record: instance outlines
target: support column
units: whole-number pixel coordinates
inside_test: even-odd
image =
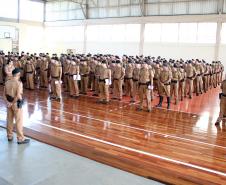
[[[46,1],[44,1],[43,12],[43,23],[46,22]]]
[[[84,32],[83,45],[83,53],[86,54],[87,50],[87,24],[85,24],[84,27]]]
[[[17,13],[17,21],[19,24],[20,20],[20,0],[18,0]]]
[[[144,35],[145,27],[145,23],[142,23],[140,26],[140,35],[139,50],[139,55],[143,55],[144,41]]]
[[[218,22],[217,25],[216,37],[216,41],[214,55],[214,60],[217,60],[215,61],[219,60],[219,56],[221,41],[221,34],[222,26],[222,22]]]

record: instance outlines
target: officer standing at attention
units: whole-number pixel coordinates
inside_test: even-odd
[[[159,75],[161,71],[161,69],[158,61],[157,61],[154,66],[155,67],[153,67],[155,71],[154,75],[154,79],[153,84],[154,82],[154,87],[157,91],[159,94],[159,87],[157,86],[159,86],[158,82],[159,84]]]
[[[61,93],[61,86],[62,80],[61,82],[62,74],[62,66],[58,58],[59,57],[54,57],[52,60],[50,72],[51,76],[51,90],[52,94],[51,99],[56,99],[54,100],[60,101]]]
[[[3,60],[3,56],[4,55],[0,54],[0,84],[3,84],[3,67],[4,63]]]
[[[186,73],[184,68],[182,64],[184,63],[181,63],[179,69],[180,74],[179,89],[179,96],[181,101],[183,101],[184,97],[186,96],[185,89],[186,77]]]
[[[125,70],[123,66],[120,64],[120,60],[117,60],[116,62],[116,66],[114,67],[113,78],[113,99],[118,99],[120,102],[122,99],[123,92],[122,88],[122,84],[124,79],[125,74]]]
[[[103,60],[102,63],[100,72],[99,87],[100,92],[99,95],[99,101],[98,101],[99,103],[108,104],[109,102],[109,85],[111,85],[111,70],[107,67],[106,60]]]
[[[32,58],[27,58],[27,62],[25,66],[26,78],[26,85],[27,89],[34,90],[34,82],[35,68],[33,63],[31,59]]]
[[[81,82],[81,94],[82,94],[86,95],[88,90],[88,82],[89,78],[90,68],[88,65],[86,60],[83,60],[82,64],[80,66]]]
[[[48,86],[48,71],[49,65],[48,60],[44,57],[43,56],[41,61],[40,68],[40,87],[47,88]]]
[[[139,111],[143,109],[143,104],[144,98],[146,99],[147,109],[148,112],[152,111],[151,110],[151,99],[150,92],[152,88],[153,90],[153,81],[154,75],[153,71],[149,68],[147,63],[143,63],[141,69],[140,68],[139,81],[139,94],[140,104],[138,109]]]
[[[157,106],[158,107],[162,107],[162,104],[164,95],[168,96],[167,97],[167,109],[171,108],[170,107],[170,86],[172,77],[172,73],[167,65],[166,60],[163,64],[163,68],[160,73],[159,78],[159,94],[160,98],[159,103]]]
[[[171,90],[171,97],[173,97],[174,95],[175,101],[175,105],[179,104],[178,103],[178,99],[179,85],[179,81],[181,77],[180,70],[179,72],[177,64],[174,64],[172,70],[172,74],[171,87],[170,92]]]
[[[128,64],[126,64],[125,71],[125,92],[126,96],[130,96],[132,99],[133,85],[133,72],[134,66],[131,59],[129,59],[128,62]]]
[[[70,97],[77,98],[79,97],[79,93],[78,82],[80,80],[79,77],[79,65],[76,64],[75,59],[72,60],[74,61],[72,61],[68,71],[69,73],[68,72],[69,80],[69,89]]]
[[[220,111],[219,116],[215,124],[217,127],[223,119],[224,122],[226,119],[226,74],[225,76],[225,80],[223,81],[222,81],[221,85],[222,93],[220,93]]]
[[[192,100],[192,98],[194,87],[193,83],[195,78],[196,78],[196,74],[197,75],[195,67],[192,65],[192,61],[188,61],[188,64],[185,69],[187,77],[186,84],[187,82],[186,87],[186,93],[188,92],[190,100],[191,98]]]
[[[16,122],[17,142],[19,144],[24,144],[29,143],[30,140],[25,138],[23,134],[23,113],[22,106],[23,102],[22,98],[23,90],[23,85],[21,81],[20,80],[20,69],[16,68],[12,71],[12,73],[13,77],[5,83],[4,93],[3,96],[7,104],[7,134],[8,140],[10,143],[13,139],[13,124],[14,118]]]
[[[5,67],[5,73],[6,75],[5,82],[8,80],[12,79],[12,72],[15,68],[13,64],[13,61],[9,59],[8,58],[7,65]]]
[[[129,102],[134,103],[135,103],[136,99],[137,91],[138,93],[139,83],[140,69],[140,65],[138,61],[137,60],[134,68],[133,71],[133,85],[132,100]]]
[[[70,81],[69,75],[70,63],[71,65],[70,57],[68,57],[67,60],[65,60],[63,64],[63,68],[64,80],[65,92],[68,92],[69,90],[69,82],[70,84],[69,79]]]
[[[95,61],[98,63],[96,65],[94,75],[95,73],[95,90],[93,94],[93,96],[98,96],[99,94],[99,81],[100,75],[101,65],[100,61]]]

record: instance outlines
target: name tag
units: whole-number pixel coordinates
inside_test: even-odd
[[[77,81],[81,80],[81,76],[79,75],[73,75],[73,80],[79,80]]]
[[[154,86],[150,85],[148,85],[148,90],[153,90],[154,88]]]
[[[110,79],[105,79],[105,84],[107,85],[111,85],[112,83]]]
[[[56,86],[58,84],[62,84],[62,81],[55,81]]]

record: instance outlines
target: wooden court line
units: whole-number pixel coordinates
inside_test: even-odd
[[[126,150],[138,153],[144,155],[156,158],[167,161],[168,162],[175,163],[179,165],[188,166],[186,167],[194,168],[198,170],[201,170],[206,172],[215,174],[226,177],[226,173],[214,170],[196,165],[195,165],[188,163],[180,161],[166,157],[161,156],[151,153],[136,149],[118,144],[117,144],[100,139],[93,137],[81,134],[64,129],[42,123],[41,123],[38,121],[37,123],[44,126],[61,131],[67,133],[78,136],[88,139],[105,144],[120,148]]]
[[[110,99],[110,103],[111,101],[116,102],[130,105],[134,104],[138,104],[139,102],[132,103],[130,102],[125,101],[121,101],[113,99]],[[86,95],[82,94],[79,96],[92,98],[99,99],[99,97],[98,96]]]
[[[144,132],[151,133],[165,137],[174,138],[172,139],[182,140],[190,142],[202,144],[207,145],[214,147],[216,147],[226,149],[226,147],[222,146],[209,143],[201,142],[203,141],[198,141],[194,140],[181,137],[165,134],[158,132],[150,130],[143,129],[131,126],[121,124],[109,121],[108,122],[114,125],[116,125],[129,128],[132,129],[142,131]],[[90,119],[96,120],[97,121],[104,122],[107,120],[103,120],[96,118],[94,118],[89,116],[85,116],[77,113],[73,113],[52,108],[51,109],[51,110],[60,111],[68,114],[75,115],[83,117]],[[49,108],[44,106],[39,105],[37,106],[47,109]],[[34,105],[36,104],[31,103],[27,103],[27,104]],[[118,108],[117,108],[114,110],[118,110]],[[110,111],[108,112],[113,112],[111,111]]]
[[[198,116],[200,116],[198,113],[190,112],[183,111],[179,110],[179,111],[177,110],[164,108],[162,107],[156,107],[155,105],[151,105],[152,108],[155,108],[159,109],[166,110],[174,112],[184,113],[191,114]],[[112,99],[109,101],[112,101],[122,103],[129,105],[137,105],[141,102],[137,101],[134,103],[127,102],[125,101],[121,101]],[[94,96],[87,95],[83,95],[81,94],[80,96],[92,98],[98,99],[98,97]],[[110,112],[112,112],[111,110]]]
[[[196,116],[201,116],[197,113],[191,112],[187,112],[179,110],[179,111],[177,110],[164,108],[162,107],[157,107],[153,105],[150,106],[153,108],[155,108],[168,111],[177,112],[181,113],[192,114]],[[139,101],[134,102],[136,103],[125,102],[127,101],[122,101],[111,99],[110,98],[110,103],[111,101],[125,104],[130,105],[138,105],[139,103]],[[98,99],[99,97],[88,95],[80,94],[79,96],[83,97],[87,97],[91,98]],[[115,110],[119,110],[117,107]],[[108,112],[111,112],[115,109],[112,110]],[[1,96],[0,98],[3,99]],[[46,99],[49,100],[49,99],[50,98]],[[38,100],[37,102],[39,102]]]
[[[214,147],[216,147],[226,149],[226,147],[218,145],[213,144],[200,141],[198,141],[194,140],[181,137],[170,135],[154,131],[150,130],[143,129],[131,126],[125,125],[110,121],[108,121],[110,123],[114,125],[115,125],[128,128],[141,131],[149,133],[151,133],[165,137],[169,137],[175,139],[182,140],[190,142],[202,144],[207,145]],[[103,122],[103,123],[107,121],[107,120],[97,119],[99,118],[94,118],[89,116],[85,116],[77,113],[73,113],[52,108],[49,108],[52,110],[62,112],[73,115],[75,115],[83,117],[94,120],[98,121]],[[40,107],[44,108],[48,110],[48,107],[39,105],[39,107]],[[35,104],[29,103],[27,103],[33,105]]]
[[[150,130],[143,129],[131,126],[120,124],[115,122],[107,121],[110,123],[114,125],[116,125],[132,129],[141,131],[149,133],[151,133],[165,137],[174,138],[172,139],[182,140],[190,142],[202,144],[214,147],[223,148],[221,149],[226,149],[226,147],[218,145],[213,144],[200,141],[198,141],[194,140],[181,137],[171,135],[158,132]],[[73,113],[52,108],[50,109],[52,110],[59,111],[60,113],[60,111],[68,114],[75,115],[83,117],[90,119],[91,119],[102,122],[106,122],[106,120],[98,119],[99,118],[94,118],[89,116],[85,116],[77,113]],[[43,108],[48,109],[48,107],[39,105],[38,106]],[[34,103],[33,103],[28,103],[26,104],[35,105]]]

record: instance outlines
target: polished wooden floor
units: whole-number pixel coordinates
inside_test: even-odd
[[[144,177],[171,184],[226,184],[226,126],[215,127],[214,123],[216,120],[219,110],[219,102],[218,97],[219,89],[217,88],[191,100],[187,99],[177,105],[172,105],[172,110],[160,109],[153,108],[151,113],[136,111],[137,104],[130,104],[128,99],[124,97],[123,102],[113,101],[108,105],[96,104],[96,97],[85,96],[81,96],[78,100],[69,98],[64,94],[63,102],[49,101],[47,90],[25,91],[26,103],[24,107],[24,118],[25,134],[30,137],[89,158]],[[5,128],[6,116],[6,110],[4,102],[0,97],[0,125]],[[153,106],[158,102],[157,98],[154,99]],[[1,95],[3,89],[1,85],[0,90]]]

